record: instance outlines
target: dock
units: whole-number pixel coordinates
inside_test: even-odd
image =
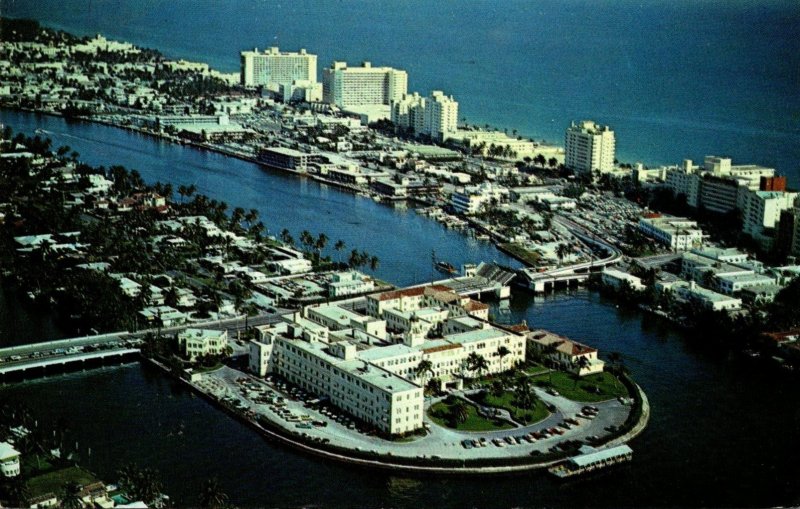
[[[563,462],[548,469],[548,472],[559,478],[564,479],[578,475],[587,473],[632,460],[633,450],[627,445],[623,444],[615,447],[599,450],[589,446],[581,447],[581,454],[574,456]]]

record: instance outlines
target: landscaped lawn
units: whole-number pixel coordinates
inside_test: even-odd
[[[193,373],[201,373],[199,374],[215,371],[223,367],[223,362],[218,362],[211,366],[207,366],[199,365],[193,368]]]
[[[537,264],[541,257],[538,253],[529,250],[518,244],[514,243],[508,243],[501,245],[506,249],[515,256],[521,259],[532,266]]]
[[[516,421],[525,424],[529,424],[541,421],[547,417],[550,413],[542,401],[537,399],[531,409],[525,409],[515,405],[515,395],[509,391],[504,391],[502,395],[498,396],[493,395],[491,392],[487,392],[483,400],[479,400],[481,405],[507,409]]]
[[[585,376],[576,380],[572,374],[555,370],[552,374],[552,386],[563,396],[569,399],[582,402],[595,402],[613,399],[619,396],[629,396],[627,388],[610,373],[603,372]],[[537,385],[550,385],[551,374],[542,374],[533,379]],[[599,392],[591,392],[586,389],[597,386]]]
[[[90,473],[78,467],[73,466],[34,477],[27,481],[27,485],[32,497],[39,496],[48,493],[61,494],[67,482],[73,481],[85,486],[98,480]]]
[[[549,368],[538,363],[530,361],[529,365],[527,365],[521,368],[522,371],[531,376],[532,376],[547,372]]]
[[[458,423],[456,427],[452,428],[449,424],[450,405],[443,401],[433,405],[429,410],[428,414],[435,423],[441,426],[462,431],[492,431],[509,429],[513,428],[509,423],[487,419],[479,415],[475,406],[471,405],[467,405],[467,410],[468,416],[466,421],[462,423]]]

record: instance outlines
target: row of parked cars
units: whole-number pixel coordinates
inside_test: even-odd
[[[497,447],[504,447],[507,445],[516,445],[524,443],[532,443],[549,438],[563,435],[565,431],[581,425],[579,418],[583,418],[589,420],[594,419],[600,410],[594,406],[588,405],[582,408],[581,412],[574,417],[568,417],[556,426],[526,433],[517,435],[511,435],[500,438],[495,438],[490,441]],[[482,437],[479,439],[466,439],[461,442],[462,446],[467,449],[486,446],[488,442],[486,438]]]

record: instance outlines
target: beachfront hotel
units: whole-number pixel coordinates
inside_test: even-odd
[[[441,91],[433,91],[429,97],[425,98],[416,93],[410,95],[405,94],[399,99],[391,101],[390,118],[393,123],[400,127],[411,130],[417,135],[429,136],[434,141],[442,142],[454,135],[457,131],[458,113],[458,102],[451,96],[447,96]]]
[[[600,126],[588,119],[577,124],[574,122],[567,128],[565,138],[565,167],[578,172],[592,173],[597,171],[604,173],[613,171],[615,156],[615,133],[609,126]]]
[[[297,52],[281,52],[278,47],[271,47],[261,52],[257,50],[241,52],[241,82],[243,86],[248,87],[262,86],[268,90],[279,93],[281,85],[289,86],[295,82],[313,84],[317,82],[317,55],[307,53],[304,48]]]
[[[347,62],[334,61],[331,67],[323,70],[323,101],[344,108],[360,106],[390,105],[392,101],[401,99],[407,92],[407,85],[408,77],[405,71],[387,67],[372,67],[371,62],[364,62],[361,67],[348,67]]]
[[[262,377],[272,372],[321,397],[327,397],[336,406],[390,435],[410,432],[422,427],[423,387],[427,381],[437,379],[440,387],[462,387],[463,377],[502,372],[525,360],[526,340],[524,335],[488,323],[488,306],[468,297],[460,296],[447,286],[433,285],[386,292],[344,302],[309,306],[291,316],[285,323],[260,328],[257,339],[251,342],[249,362],[250,371]],[[466,361],[472,353],[486,360],[486,368],[480,373],[471,372]],[[423,360],[431,362],[431,370],[420,374],[418,367]]]

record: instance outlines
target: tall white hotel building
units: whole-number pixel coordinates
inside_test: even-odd
[[[312,84],[317,82],[317,55],[311,54],[302,49],[298,52],[281,52],[278,47],[271,47],[262,52],[257,49],[241,52],[241,84],[247,87],[263,86],[270,91],[278,92],[281,85],[288,85],[296,82]]]
[[[576,125],[574,121],[566,131],[565,142],[565,167],[578,172],[590,173],[597,171],[603,173],[612,171],[614,167],[615,153],[615,138],[614,131],[607,126],[597,126],[594,121],[585,120]]]
[[[401,99],[407,92],[407,85],[408,77],[405,71],[387,67],[372,67],[370,62],[364,62],[361,67],[348,67],[346,62],[334,61],[331,67],[323,70],[323,101],[344,108],[355,106],[374,105],[389,105],[392,101]]]

